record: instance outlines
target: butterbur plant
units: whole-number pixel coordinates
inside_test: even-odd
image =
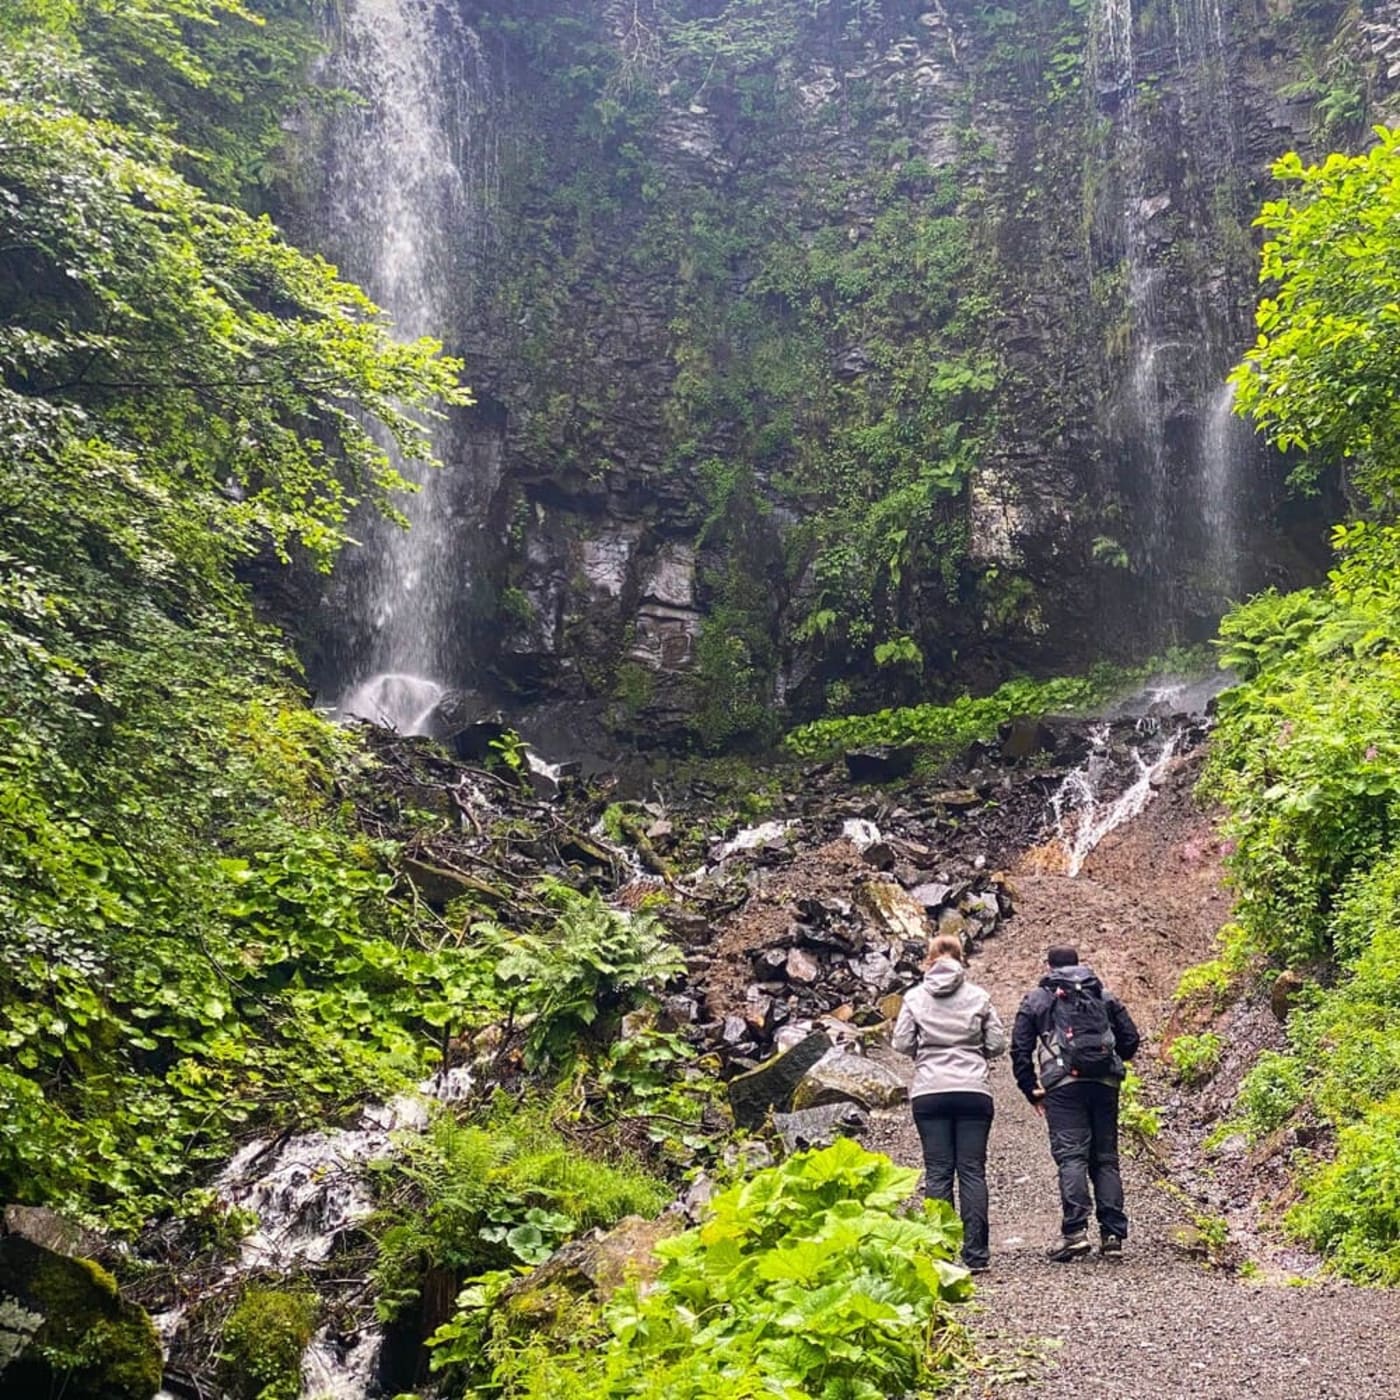
[[[663,1267],[654,1285],[623,1287],[603,1309],[601,1343],[582,1347],[572,1336],[551,1354],[536,1335],[524,1341],[469,1316],[488,1306],[493,1289],[468,1289],[459,1301],[463,1311],[433,1338],[435,1368],[481,1365],[483,1335],[492,1376],[466,1393],[514,1397],[590,1395],[600,1400],[700,1400],[718,1396],[784,1396],[791,1400],[871,1400],[932,1394],[950,1384],[965,1353],[965,1336],[953,1308],[971,1295],[970,1276],[956,1261],[962,1227],[948,1205],[931,1201],[904,1213],[919,1174],[844,1139],[828,1148],[800,1154],[716,1196],[705,1224],[654,1246]]]

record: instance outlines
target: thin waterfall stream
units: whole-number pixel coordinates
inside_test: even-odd
[[[1118,774],[1110,748],[1111,729],[1106,723],[1093,730],[1091,753],[1084,763],[1069,774],[1051,798],[1057,838],[1065,854],[1065,873],[1072,879],[1080,874],[1089,855],[1106,837],[1138,816],[1151,800],[1155,785],[1181,748],[1184,728],[1179,727],[1163,733],[1151,722],[1140,720],[1145,742],[1131,753],[1137,773],[1127,785],[1110,796],[1110,780]]]
[[[1111,407],[1121,478],[1137,506],[1141,570],[1155,594],[1186,542],[1201,566],[1201,587],[1220,603],[1236,592],[1242,569],[1242,525],[1236,504],[1255,459],[1246,431],[1232,416],[1232,395],[1222,379],[1248,337],[1238,312],[1214,303],[1210,288],[1195,285],[1185,299],[1170,296],[1166,258],[1178,240],[1171,221],[1182,218],[1165,188],[1154,141],[1160,142],[1160,91],[1141,87],[1140,66],[1152,45],[1166,48],[1179,75],[1189,73],[1201,96],[1193,122],[1181,124],[1179,158],[1192,168],[1195,183],[1214,190],[1220,219],[1246,217],[1240,170],[1247,164],[1237,98],[1231,80],[1230,36],[1219,0],[1182,0],[1165,11],[1148,11],[1142,0],[1100,0],[1091,17],[1091,65],[1101,108],[1111,120],[1105,129],[1103,159],[1118,172],[1118,194],[1111,211],[1125,306],[1126,359]],[[1181,610],[1179,597],[1158,597],[1158,615],[1171,618]]]

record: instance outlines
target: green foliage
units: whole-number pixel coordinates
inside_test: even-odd
[[[1143,1083],[1140,1077],[1129,1067],[1120,1091],[1120,1124],[1125,1134],[1147,1142],[1159,1137],[1162,1126],[1161,1110],[1143,1102]]]
[[[918,1175],[843,1139],[828,1149],[798,1155],[717,1196],[704,1226],[655,1246],[663,1267],[656,1285],[624,1287],[604,1309],[598,1337],[586,1337],[562,1355],[492,1335],[479,1316],[500,1293],[489,1285],[463,1293],[459,1316],[436,1334],[434,1367],[466,1367],[475,1380],[468,1394],[688,1400],[769,1395],[877,1400],[893,1394],[924,1393],[949,1382],[963,1352],[962,1334],[949,1305],[970,1296],[969,1276],[954,1260],[960,1241],[960,1224],[944,1203],[926,1203],[912,1216],[900,1213]]]
[[[508,729],[498,737],[490,741],[488,746],[492,763],[518,779],[523,779],[528,775],[527,744],[516,731]]]
[[[648,1140],[657,1148],[663,1160],[675,1165],[690,1165],[697,1157],[717,1151],[715,1137],[701,1127],[707,1109],[715,1103],[719,1087],[713,1076],[714,1062],[699,1063],[696,1049],[681,1035],[648,1028],[614,1042],[605,1053],[580,1069],[581,1093],[596,1117],[633,1120],[642,1124]]]
[[[1188,969],[1183,973],[1173,994],[1173,999],[1180,1004],[1188,1006],[1200,1006],[1214,1011],[1223,1010],[1236,983],[1236,978],[1228,958],[1221,956]]]
[[[948,704],[928,704],[812,722],[790,731],[783,744],[794,755],[805,758],[825,757],[845,749],[870,745],[915,746],[937,759],[949,758],[973,740],[993,738],[1001,724],[1023,714],[1066,713],[1086,710],[1130,688],[1133,682],[1161,669],[1157,662],[1129,670],[1100,665],[1085,676],[1043,680],[1021,679],[1008,682],[989,695],[980,697],[962,696]],[[1190,669],[1196,659],[1189,656],[1172,658]]]
[[[559,908],[558,919],[546,935],[527,932],[509,935],[485,925],[476,932],[502,951],[494,967],[495,981],[512,1016],[528,1011],[523,1053],[527,1067],[538,1068],[565,1059],[581,1034],[600,1020],[630,1009],[684,969],[683,960],[654,913],[630,914],[608,908],[597,893],[583,896],[562,885],[546,891]]]
[[[1400,210],[1400,133],[1377,127],[1377,143],[1362,156],[1331,155],[1320,165],[1307,166],[1295,152],[1276,161],[1273,174],[1292,188],[1291,196],[1266,204],[1258,222],[1268,233],[1260,279],[1274,287],[1257,308],[1258,343],[1235,372],[1239,412],[1250,414],[1279,447],[1308,453],[1308,474],[1349,459],[1354,482],[1377,506],[1393,503],[1398,427],[1389,390],[1397,371],[1390,337],[1376,332],[1396,319],[1397,214]]]
[[[1307,452],[1305,477],[1343,465],[1367,514],[1334,530],[1337,561],[1324,587],[1282,597],[1269,592],[1234,612],[1222,626],[1222,653],[1244,682],[1224,695],[1204,791],[1227,804],[1232,873],[1238,893],[1236,946],[1324,971],[1297,999],[1287,1021],[1288,1053],[1263,1055],[1243,1084],[1237,1106],[1244,1129],[1259,1138],[1296,1119],[1320,1121],[1335,1134],[1336,1158],[1326,1165],[1300,1159],[1302,1197],[1287,1225],[1356,1280],[1400,1282],[1400,1133],[1400,755],[1395,738],[1400,717],[1400,535],[1394,522],[1396,444],[1393,347],[1384,329],[1396,315],[1395,211],[1400,210],[1400,135],[1379,129],[1377,146],[1361,157],[1334,156],[1311,168],[1290,154],[1275,168],[1293,192],[1265,208],[1264,279],[1275,285],[1259,306],[1260,340],[1234,375],[1240,404],[1280,446]]]
[[[606,1160],[554,1127],[549,1103],[507,1104],[502,1097],[479,1122],[459,1122],[444,1112],[425,1134],[404,1135],[392,1162],[379,1165],[376,1188],[381,1204],[373,1228],[378,1244],[376,1288],[380,1313],[387,1321],[416,1300],[427,1270],[447,1270],[462,1278],[496,1268],[538,1264],[569,1237],[596,1226],[609,1226],[627,1214],[654,1215],[671,1195],[666,1186],[625,1155]]]
[[[1260,1056],[1243,1083],[1236,1101],[1236,1109],[1242,1127],[1251,1138],[1257,1140],[1275,1131],[1295,1113],[1304,1100],[1306,1091],[1306,1077],[1303,1064],[1294,1056],[1265,1050]]]
[[[916,642],[905,634],[875,646],[874,657],[877,666],[906,667],[916,673],[923,672],[923,657]]]
[[[1289,1227],[1328,1255],[1336,1268],[1359,1282],[1400,1285],[1400,1095],[1399,1091],[1374,1106],[1365,1119],[1344,1129],[1338,1136],[1336,1158],[1305,1183],[1303,1200],[1288,1213]]]
[[[313,1289],[247,1288],[229,1315],[222,1328],[220,1361],[223,1380],[234,1400],[296,1400],[301,1392],[301,1358],[314,1332],[319,1303]]]
[[[1126,550],[1117,540],[1105,535],[1096,536],[1091,545],[1091,556],[1097,561],[1119,569],[1128,569],[1131,565],[1131,560]]]
[[[371,431],[383,430],[409,458],[429,455],[423,418],[467,397],[432,342],[396,343],[378,310],[324,262],[288,246],[269,222],[212,199],[202,180],[229,190],[249,176],[239,163],[269,149],[280,99],[308,46],[296,21],[264,25],[238,4],[207,0],[76,3],[6,11],[0,80],[0,687],[0,1037],[0,1193],[133,1225],[150,1209],[167,1208],[248,1122],[315,1112],[418,1073],[426,1044],[418,1009],[450,959],[424,952],[412,915],[390,895],[392,849],[363,839],[338,804],[366,765],[356,745],[307,712],[281,639],[257,623],[236,573],[255,555],[300,555],[328,567],[356,504],[385,508],[401,482]]]
[[[1221,1037],[1212,1031],[1199,1034],[1187,1034],[1174,1037],[1167,1051],[1167,1059],[1180,1082],[1190,1087],[1200,1086],[1213,1077],[1219,1066],[1223,1045]]]

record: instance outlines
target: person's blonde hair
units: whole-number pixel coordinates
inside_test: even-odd
[[[962,940],[959,936],[951,934],[937,934],[929,940],[927,948],[926,965],[930,966],[940,958],[946,956],[951,957],[965,965],[966,961]]]

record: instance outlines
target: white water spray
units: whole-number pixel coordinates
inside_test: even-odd
[[[1235,387],[1227,383],[1219,387],[1209,404],[1202,431],[1199,492],[1210,565],[1220,589],[1230,597],[1239,592],[1243,546],[1242,493],[1251,458],[1252,439],[1249,427],[1234,413]]]

